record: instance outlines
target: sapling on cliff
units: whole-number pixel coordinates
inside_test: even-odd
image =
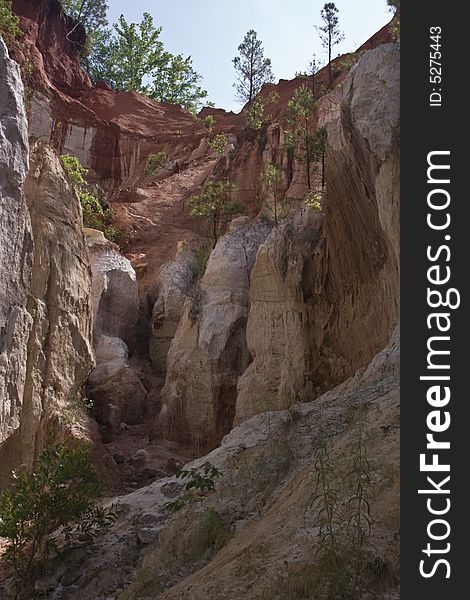
[[[244,206],[239,202],[232,198],[235,188],[234,184],[228,181],[211,181],[205,185],[200,193],[192,196],[189,201],[190,217],[205,219],[212,224],[213,244],[215,248],[219,235],[221,226],[224,220],[230,215],[244,212]]]
[[[314,137],[310,132],[310,123],[315,105],[315,101],[312,92],[306,85],[302,85],[295,90],[288,104],[287,120],[289,128],[286,132],[286,138],[287,148],[300,163],[305,164],[307,189],[311,190],[312,185],[311,172],[311,167],[314,156]]]

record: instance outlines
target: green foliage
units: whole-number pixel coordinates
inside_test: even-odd
[[[347,502],[347,508],[348,518],[346,530],[347,543],[350,550],[350,568],[352,572],[352,586],[353,594],[358,598],[366,583],[363,579],[364,555],[369,544],[368,539],[371,533],[372,521],[369,502],[372,496],[372,490],[370,472],[370,465],[367,455],[367,448],[366,444],[368,437],[364,429],[364,421],[366,412],[364,407],[360,407],[355,433],[355,437],[351,453],[349,469],[347,476],[351,494]]]
[[[261,90],[263,85],[274,81],[274,76],[271,67],[271,60],[268,58],[264,58],[264,50],[262,44],[254,30],[249,30],[245,36],[243,41],[238,48],[239,55],[232,60],[237,74],[238,80],[234,85],[236,92],[237,99],[242,103],[250,103]]]
[[[89,186],[86,180],[88,169],[82,166],[78,158],[71,155],[61,155],[60,158],[71,184],[78,196],[82,207],[84,226],[90,228],[102,231],[106,238],[120,245],[124,242],[123,235],[120,229],[108,221],[112,218],[111,210],[107,209],[104,200],[103,192],[96,186]]]
[[[215,124],[216,120],[214,116],[212,115],[207,115],[204,119],[203,124],[204,122],[204,126],[209,130],[207,131],[211,132]]]
[[[107,26],[107,12],[109,8],[107,0],[60,0],[66,14],[72,17],[85,28],[87,35],[97,30],[99,30]]]
[[[206,495],[215,489],[215,480],[222,475],[222,472],[209,462],[205,462],[201,467],[180,471],[176,477],[186,481],[184,488],[185,493],[174,501],[166,504],[166,507],[173,512],[177,512],[189,503],[202,501]]]
[[[315,98],[317,93],[316,84],[316,75],[319,69],[319,65],[315,53],[311,60],[308,64],[308,67],[306,71],[296,73],[296,77],[298,77],[309,81],[311,91],[314,98]]]
[[[269,161],[266,165],[265,168],[260,177],[263,184],[267,192],[271,195],[273,202],[272,210],[274,218],[275,225],[278,225],[280,196],[279,198],[280,187],[282,180],[282,168],[273,162]]]
[[[322,189],[325,185],[324,174],[325,153],[327,142],[327,130],[323,127],[319,128],[314,134],[310,133],[311,116],[315,105],[314,97],[311,89],[304,84],[295,90],[291,99],[288,104],[287,121],[289,128],[285,133],[286,137],[286,143],[288,151],[292,152],[293,157],[301,163],[306,165],[306,176],[307,188],[310,193],[312,186],[311,168],[313,163],[321,161],[321,171]]]
[[[244,212],[244,206],[240,203],[232,199],[232,195],[235,190],[235,186],[230,181],[211,181],[206,184],[201,193],[193,196],[189,199],[190,216],[196,218],[201,218],[211,222],[214,241],[214,247],[218,239],[220,227],[223,221],[227,216]]]
[[[265,113],[268,105],[276,103],[279,99],[279,95],[273,91],[267,96],[258,95],[242,112],[246,119],[248,125],[251,129],[258,130],[261,128],[265,120]]]
[[[314,158],[312,151],[314,142],[314,136],[309,132],[311,115],[315,106],[315,100],[311,89],[304,84],[295,90],[291,99],[289,100],[287,108],[287,120],[289,128],[286,132],[286,142],[288,150],[292,151],[295,158],[301,163],[306,165],[306,177],[308,190],[311,190],[311,164]]]
[[[349,72],[351,69],[358,61],[365,51],[361,50],[350,54],[335,63],[335,69],[339,70],[342,73]]]
[[[67,33],[68,39],[73,40],[73,34],[79,24],[85,28],[87,36],[84,48],[81,51],[81,67],[91,76],[94,64],[99,56],[99,42],[104,43],[109,35],[107,18],[108,4],[107,0],[60,0],[66,13],[75,19],[75,24],[71,27]]]
[[[211,137],[208,141],[208,147],[215,152],[221,156],[223,156],[227,147],[229,142],[227,134],[221,133]]]
[[[19,585],[20,594],[44,561],[58,553],[61,542],[67,544],[78,540],[89,541],[116,520],[113,512],[96,505],[102,493],[102,488],[93,466],[89,452],[82,446],[71,448],[61,445],[56,445],[44,450],[39,457],[34,473],[30,473],[22,469],[13,473],[14,479],[14,486],[0,495],[0,537],[6,538],[7,544],[1,560],[11,567]]]
[[[19,27],[20,19],[12,11],[12,0],[0,0],[0,33],[5,39],[7,43],[24,35]]]
[[[194,71],[191,57],[184,58],[182,55],[173,56],[165,52],[165,59],[154,74],[149,96],[156,101],[172,104],[179,104],[192,113],[195,114],[202,104],[202,102],[209,94],[198,85],[202,77]]]
[[[314,212],[321,213],[323,209],[322,208],[323,191],[322,188],[317,188],[311,190],[307,195],[306,199],[304,200],[304,204],[311,208]]]
[[[400,37],[400,18],[399,13],[395,15],[395,16],[389,25],[389,31],[392,37],[393,41],[397,41]]]
[[[328,51],[328,62],[329,84],[331,87],[332,83],[332,70],[331,66],[332,52],[332,47],[344,40],[344,36],[339,27],[338,10],[335,4],[331,2],[325,4],[321,12],[321,17],[324,23],[324,25],[320,27],[316,27],[322,44]]]
[[[88,71],[93,81],[102,80],[115,89],[123,91],[132,90],[137,91],[157,101],[180,104],[188,110],[194,112],[200,107],[207,94],[198,84],[201,78],[193,69],[191,57],[185,58],[181,55],[174,55],[166,51],[160,37],[162,27],[155,27],[152,16],[145,11],[141,23],[128,23],[122,14],[114,27],[114,31],[102,31],[96,35],[93,54],[90,58]]]
[[[207,538],[207,544],[209,551],[209,556],[213,555],[225,545],[229,537],[229,533],[226,528],[223,519],[217,510],[213,507],[209,507],[203,516],[202,523],[204,527]]]
[[[165,167],[167,160],[167,156],[165,152],[161,151],[159,152],[150,154],[147,159],[146,166],[143,173],[147,176],[153,175],[158,169]]]
[[[372,496],[370,465],[367,456],[367,436],[364,430],[364,424],[366,411],[365,407],[360,407],[348,464],[348,471],[343,483],[344,489],[335,482],[335,469],[329,454],[326,436],[323,427],[322,415],[320,415],[318,436],[314,450],[316,479],[314,493],[311,499],[311,505],[316,507],[316,522],[319,527],[317,556],[320,560],[319,578],[318,585],[326,588],[327,598],[343,598],[360,599],[365,591],[370,591],[368,583],[365,579],[364,566],[366,556],[370,546],[368,539],[371,533],[372,523],[369,503]],[[342,496],[346,490],[347,496],[346,502],[342,502]]]
[[[212,251],[212,248],[208,245],[203,245],[194,250],[195,264],[193,276],[193,283],[199,282],[202,278],[206,270],[207,264]]]

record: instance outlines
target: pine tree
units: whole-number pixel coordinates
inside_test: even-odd
[[[328,65],[329,85],[332,86],[332,68],[331,64],[332,54],[332,47],[344,40],[344,36],[339,27],[338,10],[333,2],[325,4],[321,12],[321,16],[324,23],[323,27],[316,27],[320,37],[323,47],[328,48]]]
[[[243,42],[239,45],[238,50],[240,55],[234,58],[232,62],[238,75],[238,81],[234,84],[237,94],[237,98],[243,103],[251,103],[254,98],[259,92],[265,83],[271,83],[275,80],[271,67],[271,60],[268,58],[264,58],[264,50],[262,44],[254,30],[249,30],[245,36]]]

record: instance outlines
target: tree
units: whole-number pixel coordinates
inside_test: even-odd
[[[320,127],[315,133],[313,137],[312,143],[313,157],[314,160],[321,160],[322,169],[321,172],[321,184],[322,190],[325,186],[325,155],[327,144],[327,131],[326,127]]]
[[[94,81],[101,79],[116,90],[124,91],[131,90],[139,92],[157,101],[183,105],[188,110],[195,112],[201,105],[203,99],[207,96],[207,92],[197,85],[201,78],[193,69],[191,57],[176,56],[166,51],[160,37],[162,27],[155,27],[152,16],[148,13],[144,13],[141,23],[128,23],[122,14],[114,27],[114,33],[102,31],[98,35],[93,55],[90,60],[89,74]]]
[[[211,222],[214,242],[214,248],[217,242],[221,225],[223,221],[227,216],[244,212],[244,206],[240,203],[232,199],[232,195],[235,189],[235,185],[228,181],[211,181],[205,185],[200,194],[194,195],[189,199],[190,216],[196,218],[201,218]]]
[[[148,95],[153,99],[159,102],[166,102],[172,104],[180,104],[191,112],[196,113],[198,109],[201,105],[201,101],[208,96],[207,91],[203,90],[198,84],[202,78],[193,70],[191,57],[184,58],[182,55],[172,56],[168,62],[161,64],[154,76],[151,89]],[[168,57],[168,53],[164,56]]]
[[[387,4],[391,9],[395,9],[396,11],[400,11],[400,0],[387,0]]]
[[[7,44],[9,44],[14,40],[22,36],[22,30],[19,28],[20,20],[12,11],[12,0],[0,0],[0,34],[4,37]]]
[[[279,219],[279,194],[282,181],[282,168],[270,160],[266,165],[266,166],[260,178],[268,193],[272,195],[273,205],[272,211],[274,217],[275,225],[278,225]]]
[[[286,133],[287,148],[294,153],[294,157],[302,163],[306,165],[306,171],[307,187],[310,192],[312,186],[311,177],[311,165],[314,158],[314,136],[309,132],[311,115],[315,105],[315,100],[311,90],[306,85],[302,85],[295,90],[288,104],[288,123],[290,128]]]
[[[108,26],[107,16],[107,12],[109,8],[107,0],[61,0],[65,12],[76,20],[76,24],[68,34],[69,36],[76,28],[77,24],[81,24],[85,29],[88,35],[97,30],[100,30]]]
[[[238,81],[234,84],[237,94],[237,98],[243,103],[251,103],[254,98],[259,92],[265,83],[271,83],[275,80],[271,67],[271,60],[268,58],[264,58],[264,50],[262,44],[254,30],[249,30],[245,36],[243,41],[238,48],[240,55],[234,58],[232,61],[238,76]]]
[[[324,23],[323,27],[316,27],[320,37],[323,47],[328,48],[328,65],[329,85],[332,86],[332,68],[331,64],[332,54],[332,47],[344,40],[344,36],[339,27],[338,10],[334,3],[330,2],[325,4],[321,12],[321,16]]]
[[[244,116],[249,127],[254,130],[260,130],[266,119],[266,109],[268,105],[277,103],[279,99],[279,94],[273,90],[268,96],[262,95],[258,95],[242,112],[243,116]]]
[[[305,71],[301,71],[296,73],[296,77],[298,77],[309,81],[314,99],[316,95],[316,75],[319,70],[319,64],[314,53],[311,61],[309,61],[307,69]]]

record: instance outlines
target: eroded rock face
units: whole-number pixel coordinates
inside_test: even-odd
[[[129,365],[129,352],[134,349],[136,338],[136,329],[139,312],[138,290],[135,272],[128,259],[120,254],[118,246],[105,238],[100,231],[86,229],[87,243],[91,261],[92,283],[91,294],[94,319],[94,340],[96,355],[96,365],[87,382],[87,393],[94,403],[96,419],[103,426],[102,433],[106,441],[111,440],[118,430],[121,422],[132,425],[142,422],[145,413],[147,392],[134,368]]]
[[[338,90],[321,100],[318,110],[319,125],[328,128],[328,146],[326,166],[326,209],[320,237],[318,227],[308,223],[290,224],[279,227],[259,250],[252,276],[250,292],[251,306],[247,330],[248,347],[255,360],[239,380],[236,417],[237,423],[258,412],[286,407],[290,404],[311,399],[342,381],[368,362],[385,343],[398,318],[399,280],[399,222],[399,160],[396,133],[399,122],[399,50],[396,45],[386,44],[365,54]]]
[[[152,363],[157,373],[163,377],[166,373],[167,355],[172,341],[176,333],[186,299],[190,297],[196,266],[194,254],[188,247],[183,247],[177,254],[174,261],[163,265],[148,298],[153,301],[152,318],[151,316],[152,333],[149,352]]]
[[[253,360],[238,382],[235,424],[239,423],[255,414],[269,410],[281,410],[299,402],[311,400],[314,396],[312,376],[314,369],[314,337],[315,309],[309,302],[309,290],[313,273],[313,258],[321,233],[322,216],[303,206],[291,219],[277,227],[263,245],[259,248],[251,275],[250,292],[250,310],[247,326],[247,344]]]
[[[399,311],[399,264],[398,257],[399,235],[399,149],[396,135],[399,124],[399,45],[385,44],[364,54],[343,84],[338,103],[326,101],[320,112],[319,126],[326,125],[328,132],[328,146],[326,168],[327,198],[323,237],[316,253],[312,297],[315,313],[314,333],[317,349],[315,376],[319,386],[325,389],[353,374],[357,368],[365,365],[385,344],[398,319]]]
[[[200,294],[193,300],[188,300],[168,355],[166,383],[162,391],[163,406],[157,421],[157,432],[165,438],[183,443],[197,453],[215,446],[224,434],[230,430],[233,422],[238,378],[248,365],[250,357],[246,343],[245,328],[248,311],[249,277],[259,245],[266,239],[270,229],[259,223],[252,223],[222,237],[218,242],[209,259],[206,271],[200,283]]]
[[[94,320],[94,337],[97,344],[101,335],[121,338],[131,351],[134,347],[136,338],[136,327],[139,310],[139,301],[136,274],[129,260],[120,254],[118,246],[105,238],[102,233],[94,230],[87,230],[87,244],[90,255],[92,275],[92,297]]]
[[[109,532],[95,541],[85,553],[78,548],[62,559],[53,574],[56,589],[45,597],[61,600],[77,597],[83,600],[111,597],[128,600],[141,598],[207,600],[258,600],[263,597],[285,598],[291,582],[309,583],[309,592],[316,583],[301,577],[316,569],[319,545],[318,506],[312,504],[317,478],[316,458],[312,447],[318,435],[320,418],[327,439],[329,456],[334,466],[333,483],[341,507],[351,498],[347,476],[360,422],[367,440],[367,456],[372,458],[370,475],[374,485],[370,505],[373,523],[369,540],[374,550],[365,556],[365,570],[374,574],[380,566],[387,574],[387,580],[370,578],[370,590],[380,589],[376,597],[398,600],[399,540],[399,340],[397,329],[386,348],[354,376],[316,401],[297,406],[293,410],[257,415],[231,430],[216,450],[184,467],[199,468],[207,461],[223,472],[206,502],[193,503],[173,516],[164,506],[184,493],[182,481],[174,477],[161,479],[128,495],[118,497],[119,517]],[[208,503],[222,520],[217,531],[208,524]],[[271,573],[262,577],[267,564]]]
[[[27,127],[22,102],[22,87],[18,68],[9,60],[3,42],[0,47],[0,99],[5,112],[5,137],[0,138],[0,159],[2,163],[1,200],[2,235],[0,241],[2,287],[0,307],[1,323],[0,387],[2,404],[0,435],[0,487],[8,481],[12,468],[22,464],[29,468],[53,426],[73,430],[73,415],[81,414],[79,392],[93,363],[91,344],[91,313],[90,294],[91,284],[85,240],[82,231],[82,215],[78,198],[68,184],[58,158],[50,148],[38,145],[31,149],[29,174],[25,180],[28,162]],[[85,416],[77,435],[88,436]]]
[[[121,422],[131,425],[141,423],[145,415],[147,392],[135,370],[128,364],[128,349],[126,345],[120,338],[101,335],[96,348],[96,368],[92,371],[88,380],[88,394],[94,402],[95,415],[99,423],[104,427],[103,432],[105,440],[112,439],[118,430]]]
[[[6,46],[0,37],[0,102],[2,109],[0,135],[0,221],[2,225],[0,233],[0,348],[0,444],[18,427],[25,381],[27,354],[27,341],[32,322],[31,316],[25,308],[27,291],[31,282],[31,262],[27,263],[23,261],[23,254],[26,250],[30,254],[32,249],[31,224],[22,188],[28,171],[29,149],[27,131],[27,123],[23,102],[23,86],[18,65],[10,60]]]

